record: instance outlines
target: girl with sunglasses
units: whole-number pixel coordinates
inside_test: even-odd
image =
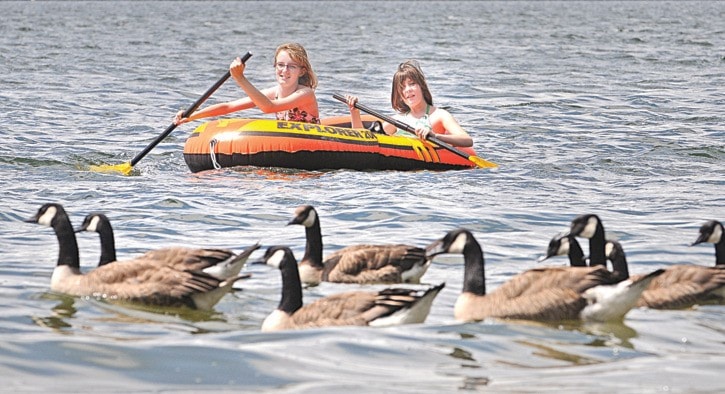
[[[256,107],[265,113],[275,113],[278,120],[297,121],[311,123],[320,123],[317,99],[314,91],[317,85],[317,78],[311,66],[306,52],[302,45],[295,43],[287,43],[279,46],[276,50],[274,60],[274,68],[277,82],[276,86],[260,90],[253,85],[244,75],[245,65],[240,58],[234,59],[230,66],[230,75],[248,96],[233,101],[215,104],[199,110],[187,118],[182,118],[183,110],[178,112],[173,120],[176,125],[203,118],[223,115],[233,112]]]

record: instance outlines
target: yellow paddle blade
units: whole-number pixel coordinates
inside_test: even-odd
[[[119,173],[123,175],[130,175],[133,168],[129,161],[124,163],[115,165],[99,165],[95,166],[95,165],[90,166],[90,170],[94,172],[110,173],[114,172]]]
[[[481,168],[497,168],[498,166],[497,164],[486,160],[481,158],[477,156],[469,156],[468,159],[475,164]]]

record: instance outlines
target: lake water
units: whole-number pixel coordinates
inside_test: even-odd
[[[58,255],[53,230],[24,223],[44,202],[62,202],[76,225],[89,211],[103,211],[114,221],[120,258],[163,246],[186,244],[240,249],[255,242],[290,245],[299,258],[304,248],[304,229],[285,225],[299,204],[315,204],[321,216],[326,251],[359,242],[427,244],[457,226],[472,229],[485,249],[490,290],[518,272],[533,267],[554,234],[567,229],[570,220],[581,213],[599,213],[610,237],[622,241],[634,274],[677,263],[713,265],[713,245],[688,246],[706,219],[725,220],[725,2],[274,2],[1,2],[0,47],[0,184],[0,376],[3,391],[78,392],[252,391],[301,393],[378,392],[435,393],[461,391],[532,392],[722,392],[725,388],[725,308],[715,305],[682,311],[632,310],[622,324],[543,325],[491,320],[474,324],[456,324],[451,313],[463,279],[461,256],[440,256],[423,279],[428,283],[447,282],[425,324],[378,329],[342,328],[260,334],[261,320],[278,305],[280,273],[262,265],[245,268],[254,276],[221,301],[212,313],[156,313],[49,293],[49,278]],[[338,92],[357,94],[363,104],[389,112],[390,80],[397,64],[411,57],[420,61],[437,105],[445,106],[473,136],[478,155],[500,164],[500,169],[439,172],[314,172],[245,168],[191,174],[182,157],[183,142],[198,123],[182,125],[137,165],[133,177],[89,172],[88,165],[129,161],[168,126],[176,110],[191,104],[224,73],[232,58],[251,50],[246,74],[259,87],[274,85],[271,63],[276,45],[295,40],[306,46],[320,81],[317,92],[323,117],[348,113],[331,95]],[[79,241],[83,267],[92,268],[99,257],[97,236],[81,233]],[[306,301],[355,287],[325,284],[305,291]],[[210,98],[209,103],[240,97],[240,89],[229,81]],[[254,109],[238,116],[266,117]]]

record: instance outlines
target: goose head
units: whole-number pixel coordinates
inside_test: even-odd
[[[541,262],[553,257],[566,255],[569,256],[570,264],[572,266],[586,266],[586,261],[581,247],[575,237],[570,233],[559,233],[551,239],[547,248],[546,255],[541,257],[536,261]]]
[[[718,267],[725,266],[725,237],[723,237],[724,230],[723,225],[721,222],[714,220],[710,220],[701,226],[699,230],[699,237],[690,245],[693,246],[702,243],[711,243],[715,245],[716,265]]]
[[[701,226],[699,230],[699,237],[690,245],[693,246],[704,242],[716,244],[724,242],[723,233],[724,232],[723,225],[719,222],[715,220],[710,220]]]
[[[82,223],[79,227],[75,228],[76,233],[85,231],[92,232],[96,232],[100,233],[104,229],[110,227],[110,220],[104,214],[100,213],[89,213],[84,219]]]
[[[480,245],[471,232],[466,229],[460,228],[448,232],[444,237],[430,244],[426,249],[426,254],[429,259],[440,254],[462,254],[464,258],[464,269],[463,292],[479,295],[486,294],[484,260],[483,251]]]
[[[599,217],[595,214],[585,214],[576,217],[571,223],[570,233],[574,236],[590,239],[594,238],[599,233],[603,234],[603,226]]]
[[[101,213],[95,212],[87,215],[80,226],[75,228],[75,232],[77,233],[85,231],[99,233],[101,244],[101,254],[98,266],[102,266],[117,260],[114,235],[111,223],[107,216]]]
[[[426,253],[427,257],[431,258],[441,254],[464,254],[470,248],[472,243],[478,244],[470,231],[462,228],[450,231],[442,238],[431,243],[426,249]]]
[[[299,224],[297,225],[302,225],[307,228],[309,228],[315,225],[315,223],[319,223],[319,220],[317,212],[313,206],[309,205],[302,205],[297,207],[295,211],[295,215],[288,223],[288,225]]]
[[[272,246],[267,249],[264,256],[260,261],[262,263],[280,270],[285,270],[294,267],[296,268],[296,260],[293,253],[289,247],[281,246]]]
[[[33,217],[25,220],[25,222],[40,224],[49,227],[56,228],[65,224],[65,222],[71,223],[66,212],[61,204],[53,203],[47,203],[41,206],[41,207]]]

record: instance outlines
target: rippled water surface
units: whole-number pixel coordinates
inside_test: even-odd
[[[725,92],[725,2],[502,2],[1,2],[0,47],[0,183],[0,374],[6,391],[128,391],[437,392],[476,390],[515,391],[661,392],[724,391],[722,372],[725,361],[725,311],[721,305],[682,311],[633,310],[622,324],[544,325],[497,321],[458,325],[451,312],[462,283],[462,259],[442,255],[423,278],[426,283],[447,282],[425,324],[378,329],[341,328],[262,334],[258,326],[280,299],[279,273],[261,265],[245,268],[254,275],[208,313],[163,313],[56,295],[47,291],[58,248],[52,230],[24,223],[44,202],[62,202],[76,224],[90,211],[106,212],[115,225],[120,258],[157,247],[183,244],[240,249],[255,242],[290,245],[299,258],[304,248],[304,229],[286,225],[297,205],[309,203],[318,207],[327,251],[358,242],[427,244],[457,226],[472,229],[485,249],[489,289],[535,264],[553,235],[566,229],[575,215],[592,212],[601,215],[610,237],[622,241],[634,273],[678,263],[714,264],[712,245],[689,246],[705,219],[725,220]],[[317,92],[323,117],[348,112],[331,94],[351,91],[369,106],[389,111],[389,84],[396,65],[409,57],[420,60],[437,104],[447,107],[473,136],[478,154],[501,165],[499,169],[441,172],[301,172],[289,170],[242,168],[191,174],[183,161],[182,146],[195,124],[182,125],[137,165],[133,177],[89,172],[90,164],[127,162],[162,132],[180,107],[188,106],[224,73],[232,57],[252,51],[246,74],[262,88],[275,83],[270,65],[275,46],[284,41],[297,41],[306,46],[320,82]],[[93,267],[99,256],[97,236],[80,234],[79,241],[83,267]],[[304,293],[307,301],[352,287],[325,283]],[[240,89],[228,81],[208,102],[238,98]],[[253,109],[241,116],[266,116]]]

